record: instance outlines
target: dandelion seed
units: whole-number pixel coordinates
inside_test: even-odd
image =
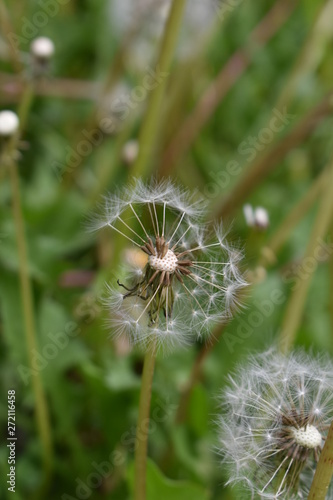
[[[229,483],[243,482],[250,492],[249,498],[294,499],[307,498],[316,467],[333,415],[333,364],[325,359],[314,358],[300,352],[287,357],[272,350],[250,360],[249,366],[240,368],[235,379],[230,378],[230,386],[223,395],[223,411],[220,420],[221,441],[223,460],[229,467],[230,476]],[[333,486],[331,486],[328,498],[332,498]]]
[[[188,343],[192,340],[203,338],[211,331],[212,325],[229,317],[237,303],[237,293],[246,285],[239,270],[240,254],[227,244],[222,226],[216,226],[212,233],[207,230],[204,223],[205,209],[204,203],[194,195],[176,187],[171,182],[153,183],[147,185],[138,180],[133,188],[125,189],[120,195],[106,198],[103,209],[104,215],[93,223],[93,228],[109,227],[125,237],[142,255],[146,255],[145,265],[140,274],[136,268],[130,273],[128,283],[118,282],[118,289],[112,288],[109,303],[111,322],[115,334],[127,334],[132,342],[142,344],[146,347],[154,337],[161,348],[168,348]],[[119,286],[123,290],[121,302],[119,298]]]

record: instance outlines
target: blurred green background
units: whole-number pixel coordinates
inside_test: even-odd
[[[54,460],[52,473],[44,499],[130,499],[133,480],[133,451],[143,354],[123,343],[113,341],[105,324],[108,313],[102,304],[106,282],[115,282],[122,272],[117,269],[123,256],[117,235],[106,230],[95,235],[86,231],[85,222],[103,196],[130,182],[132,164],[127,141],[137,139],[151,93],[144,85],[145,76],[155,71],[165,12],[157,9],[158,2],[108,0],[1,1],[0,76],[0,108],[18,111],[25,89],[34,76],[29,44],[38,35],[52,38],[56,51],[45,76],[34,80],[34,94],[19,146],[18,166],[39,346],[33,356],[45,389],[51,422]],[[232,226],[231,239],[245,249],[244,269],[254,283],[245,304],[207,356],[191,393],[185,420],[175,424],[177,409],[202,344],[157,359],[153,390],[151,431],[149,439],[148,500],[201,499],[229,500],[242,498],[241,491],[223,486],[228,477],[220,464],[217,420],[220,393],[230,372],[251,353],[266,348],[275,342],[296,277],[305,272],[302,260],[317,210],[316,198],[302,215],[269,265],[263,264],[263,250],[291,211],[313,186],[333,154],[331,103],[324,98],[333,88],[333,2],[316,0],[285,1],[257,0],[200,2],[189,0],[160,115],[158,137],[154,143],[152,176],[166,175],[190,189],[198,188],[210,203],[212,218],[222,213]],[[43,479],[40,442],[34,416],[34,402],[24,329],[18,272],[19,264],[8,171],[4,165],[0,172],[0,336],[1,424],[3,431],[0,454],[1,474],[1,498],[12,498],[6,484],[8,449],[6,445],[8,389],[16,390],[17,459],[15,499],[37,498]],[[325,237],[327,256],[317,263],[296,343],[314,351],[332,353],[333,288],[331,234]],[[215,103],[207,120],[200,122],[210,103],[205,101],[184,128],[199,127],[182,155],[184,124],[208,87],[217,84],[209,94]],[[267,209],[271,223],[265,230],[247,226],[242,209],[244,202]],[[245,182],[244,195],[231,197],[236,206],[222,205],[234,188],[263,157],[262,176]],[[288,117],[279,131],[263,132],[277,112]],[[170,143],[177,149],[174,162],[170,156]],[[321,113],[307,117],[321,103]],[[230,174],[230,161],[236,162],[235,174]],[[296,128],[306,129],[298,141]]]

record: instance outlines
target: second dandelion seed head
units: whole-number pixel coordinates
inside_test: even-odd
[[[328,359],[321,359],[299,352],[284,356],[273,349],[251,359],[250,363],[239,368],[235,377],[231,379],[231,386],[226,389],[223,396],[223,412],[220,420],[222,452],[225,462],[230,468],[230,483],[243,482],[256,498],[285,499],[292,500],[307,498],[319,457],[327,435],[328,429],[333,418],[333,365]],[[333,484],[328,493],[333,494]]]

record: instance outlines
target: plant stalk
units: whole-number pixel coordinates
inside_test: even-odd
[[[156,142],[158,136],[160,115],[167,82],[175,49],[186,3],[186,0],[173,0],[164,33],[161,46],[157,67],[162,79],[152,91],[139,137],[139,153],[136,161],[133,167],[132,172],[134,177],[143,177],[150,171],[150,162]]]
[[[332,422],[324,447],[320,455],[320,457],[313,480],[308,498],[308,500],[325,500],[326,496],[333,474],[333,422]]]
[[[33,358],[33,352],[37,351],[36,331],[33,300],[28,266],[28,262],[26,242],[24,232],[24,226],[20,195],[18,170],[15,160],[12,160],[8,166],[10,177],[12,192],[13,213],[15,222],[19,261],[19,273],[25,331],[29,363],[31,368],[32,381],[32,385],[35,398],[36,416],[38,432],[41,440],[43,461],[45,476],[45,483],[47,483],[50,475],[52,462],[52,445],[49,418],[46,400],[39,371],[34,369]]]
[[[156,355],[156,342],[148,350],[145,356],[141,385],[138,420],[137,424],[136,439],[135,464],[135,479],[134,500],[146,500],[146,474],[147,460],[148,438],[151,396],[151,392]]]

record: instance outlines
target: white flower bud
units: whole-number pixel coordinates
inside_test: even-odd
[[[53,42],[50,38],[46,37],[38,37],[32,41],[30,48],[31,54],[38,59],[47,60],[51,58],[54,54],[55,50],[55,47]]]
[[[258,207],[254,208],[249,204],[245,204],[243,207],[243,211],[246,223],[249,227],[255,227],[259,229],[266,229],[269,225],[269,217],[268,213],[266,209],[262,207]]]
[[[125,144],[123,149],[122,154],[123,161],[129,165],[133,163],[136,159],[138,155],[139,149],[139,145],[137,140],[130,140]]]
[[[268,213],[266,209],[262,207],[257,207],[254,211],[254,218],[255,226],[261,229],[266,229],[269,225],[269,217]]]
[[[254,223],[254,213],[252,205],[248,204],[245,204],[243,207],[243,211],[246,223],[249,227],[253,227]]]
[[[17,115],[13,112],[9,110],[5,110],[0,112],[0,136],[7,137],[12,135],[16,133],[19,127],[19,119]]]

